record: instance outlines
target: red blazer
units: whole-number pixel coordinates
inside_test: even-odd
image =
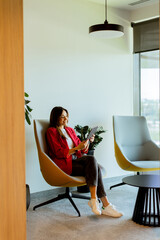
[[[46,135],[48,146],[49,155],[59,168],[60,168],[66,173],[70,175],[72,172],[72,155],[69,155],[69,148],[66,139],[60,136],[60,135],[56,128],[50,127],[52,128],[48,128]],[[69,127],[65,127],[65,129],[68,134],[72,140],[73,142],[75,147],[79,145],[81,141],[80,140],[77,136],[74,130],[75,129],[73,129]],[[78,158],[82,156],[82,153],[84,153],[83,149],[82,151],[77,151],[76,154]]]

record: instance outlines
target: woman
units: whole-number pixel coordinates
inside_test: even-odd
[[[67,126],[68,120],[69,115],[67,110],[62,107],[54,107],[51,112],[50,117],[50,125],[48,129],[46,134],[48,146],[49,154],[53,161],[66,173],[73,176],[84,176],[89,187],[91,195],[91,199],[88,203],[92,210],[92,212],[98,215],[102,215],[101,214],[114,217],[121,217],[122,213],[118,212],[112,204],[108,200],[105,192],[100,168],[94,156],[85,155],[88,151],[89,146],[89,142],[88,140],[81,142],[79,138],[76,135],[75,130]],[[103,205],[101,210],[99,204],[97,197],[101,199]],[[94,142],[94,136],[90,137],[90,142]]]

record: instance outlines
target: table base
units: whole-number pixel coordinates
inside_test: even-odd
[[[149,226],[160,227],[160,189],[158,188],[144,188],[140,187],[138,191],[137,197],[136,201],[133,215],[132,220],[137,223],[140,224],[147,226]]]

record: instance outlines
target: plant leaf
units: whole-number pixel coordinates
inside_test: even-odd
[[[25,100],[25,105],[26,105],[31,102],[29,100]]]
[[[30,112],[34,109],[31,109],[27,104],[26,106],[29,112]]]
[[[31,122],[29,118],[28,114],[25,113],[25,118],[28,124],[31,125]]]

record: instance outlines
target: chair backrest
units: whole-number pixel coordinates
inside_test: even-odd
[[[115,142],[116,142],[124,156],[128,158],[129,162],[130,161],[149,160],[159,158],[159,152],[157,147],[153,142],[151,139],[147,125],[146,118],[142,116],[114,116],[113,119],[113,125]]]
[[[36,131],[37,138],[36,141],[38,145],[38,151],[40,151],[46,153],[47,153],[48,149],[47,151],[46,139],[45,135],[47,130],[49,126],[49,121],[47,120],[34,120],[34,131]]]

